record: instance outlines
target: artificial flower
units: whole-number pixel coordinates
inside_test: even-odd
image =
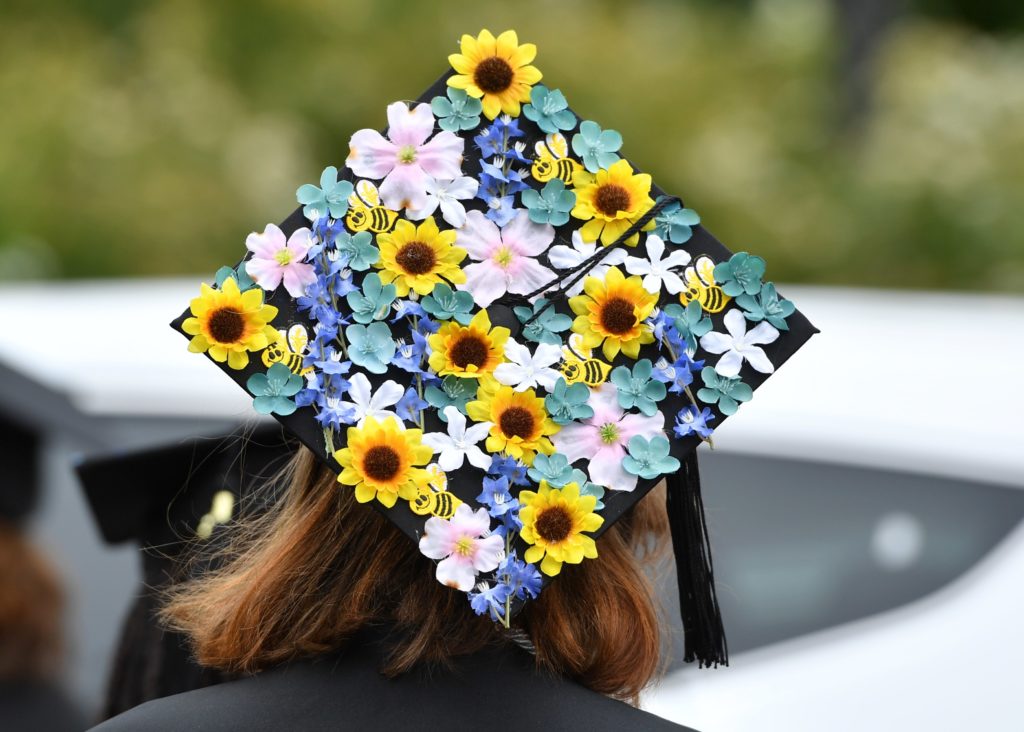
[[[521,103],[530,101],[530,88],[542,78],[541,72],[530,64],[536,56],[536,45],[529,43],[519,45],[516,31],[505,31],[495,38],[486,28],[475,38],[467,34],[461,37],[461,53],[449,55],[449,62],[457,73],[447,79],[448,86],[464,90],[472,97],[481,99],[483,112],[488,119],[494,119],[501,112],[517,117],[520,113]]]
[[[377,180],[384,179],[379,188],[379,195],[385,207],[394,210],[404,209],[417,210],[427,203],[427,184],[430,179],[452,180],[460,177],[464,145],[464,139],[450,131],[442,130],[431,139],[435,121],[428,104],[416,104],[410,108],[403,102],[395,102],[387,107],[388,126],[387,139],[375,130],[365,129],[356,132],[350,139],[350,151],[346,164],[356,175]]]
[[[486,582],[481,582],[476,585],[475,590],[468,593],[471,609],[478,615],[488,614],[492,620],[500,622],[504,621],[505,605],[511,594],[512,590],[507,584],[500,582],[493,585]]]
[[[508,587],[512,595],[522,600],[529,598],[535,598],[539,595],[542,585],[542,578],[540,573],[533,564],[519,560],[513,549],[500,564],[495,574],[501,579],[502,583]]]
[[[254,395],[253,406],[256,411],[262,414],[275,414],[286,416],[295,412],[297,408],[296,402],[292,398],[303,388],[303,380],[301,376],[292,373],[284,363],[274,363],[266,373],[256,373],[251,375],[246,383],[246,388]]]
[[[685,208],[677,201],[673,201],[665,206],[655,217],[655,225],[654,232],[663,239],[679,245],[687,241],[692,237],[692,227],[700,223],[700,216],[692,209]]]
[[[548,390],[552,389],[560,374],[553,366],[561,360],[561,347],[553,344],[539,344],[531,355],[528,347],[510,338],[505,343],[504,348],[505,362],[498,365],[494,371],[494,376],[498,382],[512,387],[516,392],[540,386]]]
[[[579,132],[572,137],[571,144],[574,153],[582,159],[585,168],[592,173],[596,173],[600,169],[607,169],[620,160],[618,152],[623,142],[621,134],[614,130],[604,130],[594,121],[583,121],[580,125]]]
[[[465,226],[458,232],[456,240],[475,262],[464,267],[465,281],[458,288],[470,292],[478,306],[484,308],[508,292],[515,294],[525,295],[549,283],[555,274],[537,261],[554,238],[553,226],[536,224],[530,221],[528,212],[522,209],[508,224],[501,229],[478,210],[469,212]]]
[[[537,124],[542,131],[549,134],[571,129],[575,126],[576,120],[575,115],[569,110],[567,101],[563,93],[559,90],[548,90],[543,84],[533,87],[530,96],[530,104],[526,105],[522,111],[524,116]]]
[[[566,457],[558,452],[549,456],[541,454],[537,455],[532,466],[528,470],[529,477],[538,484],[542,481],[546,481],[551,487],[561,487],[571,482],[575,482],[581,486],[587,481],[586,474],[581,470],[573,468]]]
[[[558,334],[567,330],[572,326],[572,318],[567,315],[560,313],[553,307],[548,307],[548,300],[544,298],[539,298],[530,306],[517,306],[513,308],[513,313],[523,325],[522,332],[523,337],[532,342],[561,345],[563,338]]]
[[[409,422],[418,423],[421,418],[422,410],[426,408],[428,404],[419,394],[416,388],[410,386],[396,405],[396,412],[399,418]]]
[[[348,354],[353,363],[364,368],[371,373],[382,374],[387,371],[387,365],[395,354],[396,344],[387,325],[381,322],[374,322],[367,326],[356,324],[348,326],[344,331],[349,343]]]
[[[434,97],[431,102],[431,110],[436,117],[439,128],[455,133],[474,129],[480,124],[480,114],[482,110],[482,104],[479,99],[469,96],[464,89],[457,89],[453,87],[447,87],[447,97],[441,96]]]
[[[319,187],[311,184],[304,184],[297,189],[296,194],[298,203],[303,204],[303,215],[312,222],[328,216],[336,220],[341,219],[348,212],[349,198],[354,192],[353,184],[346,180],[339,180],[337,167],[329,166],[322,171]]]
[[[380,259],[375,266],[382,270],[380,275],[383,282],[394,283],[399,296],[405,297],[411,290],[422,296],[430,293],[436,284],[444,280],[453,283],[463,283],[467,278],[458,264],[466,257],[466,251],[455,245],[456,232],[451,230],[440,231],[431,215],[418,226],[403,219],[398,221],[394,229],[390,232],[378,235],[377,242],[380,249]]]
[[[666,257],[662,258],[665,250],[665,244],[662,238],[652,233],[646,239],[647,258],[628,256],[625,261],[625,269],[631,274],[643,276],[643,286],[648,292],[659,294],[663,288],[671,294],[677,294],[685,288],[682,278],[673,270],[688,265],[691,259],[690,254],[681,248],[673,251]]]
[[[426,203],[420,208],[408,212],[409,219],[421,220],[433,214],[440,207],[443,220],[455,228],[460,228],[465,224],[466,212],[462,200],[472,199],[478,192],[479,183],[476,179],[469,177],[462,177],[452,180],[443,180],[431,179],[426,182]]]
[[[351,401],[343,401],[341,405],[350,408],[352,417],[358,427],[363,426],[368,418],[372,417],[379,421],[389,417],[398,416],[388,407],[394,407],[402,397],[404,392],[403,387],[393,380],[384,381],[374,392],[368,378],[363,373],[356,373],[350,380],[348,395]]]
[[[527,466],[512,456],[492,455],[491,467],[487,471],[489,475],[495,475],[508,478],[511,484],[522,486],[531,485],[527,477]]]
[[[522,192],[522,203],[528,210],[530,220],[537,224],[549,224],[553,226],[561,226],[569,221],[569,213],[575,206],[576,196],[573,191],[567,190],[563,181],[556,178],[547,182],[539,192],[531,188]]]
[[[587,460],[586,468],[592,482],[614,490],[631,491],[636,488],[636,476],[625,471],[622,466],[628,440],[637,434],[646,437],[662,433],[664,426],[664,415],[659,411],[650,416],[625,412],[619,405],[616,386],[606,383],[591,391],[589,404],[594,414],[588,419],[563,426],[561,431],[553,437],[555,448],[572,463],[582,459]]]
[[[549,260],[554,268],[561,270],[575,269],[585,261],[589,261],[595,255],[598,246],[597,242],[585,242],[578,229],[572,232],[571,241],[572,247],[561,244],[553,246],[548,253]],[[623,264],[628,254],[621,248],[610,249],[596,264],[588,268],[587,275],[600,279],[604,277],[609,267]],[[567,291],[568,296],[574,296],[583,292],[584,278],[579,278]]]
[[[472,590],[477,573],[495,570],[505,555],[505,542],[501,537],[490,533],[490,521],[486,509],[480,508],[475,511],[463,502],[456,508],[453,516],[449,519],[433,516],[426,521],[419,543],[420,552],[430,559],[441,560],[437,565],[436,574],[438,581],[447,586],[464,591]]]
[[[594,413],[592,408],[587,403],[590,397],[590,391],[584,383],[577,383],[568,385],[564,378],[559,377],[551,391],[545,399],[545,406],[551,418],[555,423],[563,426],[577,420],[589,419]]]
[[[762,285],[762,278],[765,274],[766,266],[764,259],[745,252],[739,252],[731,256],[729,260],[715,265],[713,273],[715,283],[722,288],[725,294],[734,297],[745,293],[752,296],[760,293]]]
[[[215,274],[215,288],[222,288],[225,280],[230,277],[234,278],[240,291],[244,292],[257,286],[255,282],[251,279],[245,270],[245,266],[246,262],[242,262],[237,268],[226,266],[219,268]]]
[[[668,439],[663,435],[658,434],[648,439],[639,435],[632,436],[628,444],[629,454],[623,459],[623,468],[628,472],[646,480],[654,479],[662,475],[677,472],[681,466],[678,459],[670,455],[670,444]]]
[[[672,326],[675,330],[677,335],[684,343],[688,354],[692,355],[696,352],[698,339],[711,331],[713,327],[710,317],[706,315],[700,303],[693,299],[684,307],[674,303],[667,305],[664,310],[664,314],[672,320]]]
[[[597,170],[596,174],[577,169],[573,177],[573,184],[576,195],[576,204],[571,213],[573,217],[586,221],[580,230],[584,240],[590,242],[599,240],[606,246],[617,240],[623,234],[645,213],[655,204],[650,195],[652,181],[650,175],[645,173],[635,174],[628,161],[620,160],[606,169]],[[628,246],[634,246],[640,237],[638,232],[625,241]],[[655,227],[652,219],[641,229],[647,231]]]
[[[546,481],[541,481],[537,492],[525,490],[518,495],[521,502],[520,518],[523,523],[521,538],[531,545],[524,554],[524,560],[533,563],[540,561],[540,571],[549,576],[559,575],[563,563],[578,564],[585,558],[597,558],[597,548],[593,538],[582,533],[596,531],[605,520],[593,511],[597,500],[592,496],[580,496],[578,484],[570,483],[560,488],[551,488]]]
[[[392,284],[383,284],[380,276],[376,273],[370,273],[363,279],[361,291],[357,290],[350,292],[346,295],[347,302],[352,311],[352,317],[357,323],[368,324],[375,320],[384,320],[390,312],[391,303],[396,299],[396,286]]]
[[[432,385],[426,388],[424,394],[426,401],[437,410],[441,421],[447,421],[444,409],[449,406],[453,406],[464,413],[467,403],[475,397],[478,386],[477,379],[459,378],[455,376],[446,376],[442,381],[440,387]]]
[[[510,511],[517,511],[520,504],[510,493],[510,479],[504,476],[500,476],[496,478],[484,477],[482,484],[482,490],[476,500],[487,507],[489,514],[493,517],[500,518]]]
[[[469,417],[478,422],[488,422],[492,425],[486,444],[487,450],[492,453],[504,452],[513,457],[524,461],[527,465],[531,464],[536,453],[551,454],[554,450],[550,437],[561,429],[548,417],[542,398],[538,397],[532,388],[518,393],[508,386],[491,383],[480,386],[477,395],[477,399],[468,403],[466,409]]]
[[[742,312],[737,309],[731,309],[724,315],[724,324],[728,333],[710,332],[700,338],[700,347],[712,354],[724,354],[714,368],[723,377],[733,377],[738,375],[744,360],[758,372],[769,374],[774,372],[774,366],[760,346],[772,343],[780,336],[779,331],[767,322],[762,322],[747,332],[747,322]]]
[[[405,429],[395,416],[379,421],[373,417],[367,417],[363,426],[347,429],[346,447],[334,452],[333,457],[342,468],[337,482],[354,487],[356,500],[363,504],[375,498],[388,508],[393,507],[399,498],[410,500],[416,497],[417,488],[426,486],[428,475],[422,467],[428,463],[432,454],[431,448],[421,443],[422,433],[419,429]]]
[[[720,375],[713,367],[705,367],[700,373],[705,386],[697,391],[697,398],[707,404],[717,404],[720,411],[727,416],[733,415],[738,410],[739,404],[750,400],[753,395],[752,389],[737,376],[733,377],[727,377]]]
[[[266,291],[273,291],[283,283],[288,293],[294,298],[304,295],[306,287],[316,280],[316,275],[311,264],[305,262],[307,254],[313,243],[310,230],[304,227],[296,230],[286,239],[280,228],[273,224],[268,224],[262,234],[254,232],[249,234],[246,239],[246,247],[253,255],[245,264],[246,271],[253,281]]]
[[[612,370],[609,381],[618,389],[617,397],[620,407],[627,410],[634,408],[638,409],[647,416],[651,416],[657,412],[657,403],[666,397],[667,391],[665,384],[652,378],[653,365],[649,359],[642,359],[637,361],[631,370],[625,366],[619,366]]]
[[[488,422],[479,422],[467,428],[466,416],[453,406],[448,406],[443,410],[447,424],[447,433],[436,432],[424,434],[423,442],[433,448],[439,455],[437,462],[443,470],[448,472],[460,469],[465,461],[482,470],[486,470],[490,465],[491,459],[477,444],[487,436],[492,425]]]
[[[508,328],[492,327],[487,312],[480,309],[465,327],[456,322],[450,321],[442,325],[439,330],[427,339],[431,352],[429,359],[430,368],[439,376],[453,375],[461,378],[478,379],[493,372],[503,360],[503,350],[510,333]]]
[[[226,361],[229,367],[236,370],[244,368],[250,363],[248,353],[262,350],[279,335],[269,323],[277,316],[278,308],[265,304],[263,290],[256,288],[241,293],[234,277],[227,277],[219,290],[202,283],[200,296],[191,300],[189,309],[193,317],[186,318],[182,324],[182,330],[192,337],[187,349],[194,353],[206,353],[215,361],[222,363]]]
[[[714,429],[707,424],[716,418],[709,407],[701,409],[691,404],[681,409],[677,415],[675,425],[673,430],[675,435],[681,439],[695,433],[703,439],[709,439]]]
[[[372,243],[372,236],[368,230],[351,235],[346,232],[340,232],[335,238],[335,250],[338,254],[338,261],[344,266],[356,271],[366,271],[379,260],[380,252]]]
[[[589,349],[601,346],[605,358],[610,361],[621,352],[634,360],[638,357],[640,346],[655,341],[650,327],[646,322],[657,301],[657,297],[644,289],[640,277],[634,276],[626,278],[617,267],[610,267],[603,279],[587,275],[584,284],[584,294],[570,298],[569,304],[576,317],[573,323],[573,331],[581,335],[583,347]]]
[[[744,317],[748,320],[754,322],[766,321],[779,330],[789,330],[786,320],[795,310],[795,306],[791,301],[783,299],[779,296],[773,283],[763,283],[759,295],[752,296],[745,293],[737,296],[735,300],[736,304],[744,310]]]
[[[439,320],[454,320],[466,326],[472,318],[473,298],[470,293],[463,291],[454,291],[446,283],[438,283],[429,295],[423,298],[421,305],[425,311]]]
[[[678,394],[684,393],[686,389],[693,381],[693,372],[698,371],[705,365],[703,360],[695,361],[684,351],[674,362],[670,363],[664,358],[659,358],[655,364],[652,373],[653,378],[667,385],[670,392]]]

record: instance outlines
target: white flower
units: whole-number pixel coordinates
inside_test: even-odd
[[[457,507],[453,516],[448,520],[434,516],[425,522],[424,532],[419,542],[420,552],[429,558],[441,560],[436,569],[436,578],[444,585],[464,591],[472,590],[477,572],[486,572],[496,569],[505,556],[505,542],[502,536],[490,533],[490,519],[485,508],[480,508],[474,512],[465,502]]]
[[[467,419],[455,406],[446,406],[443,413],[447,419],[447,434],[438,432],[424,434],[422,439],[423,443],[434,449],[439,455],[437,462],[441,469],[448,472],[461,468],[465,460],[475,467],[485,470],[491,465],[491,457],[476,445],[487,436],[493,423],[487,422],[477,423],[467,429]]]
[[[479,184],[477,180],[471,177],[461,177],[453,180],[438,180],[430,179],[425,183],[426,201],[422,207],[408,213],[409,218],[415,220],[422,220],[431,215],[440,207],[443,219],[454,228],[461,228],[466,222],[466,210],[460,200],[471,199],[476,195]]]
[[[747,321],[740,310],[732,309],[723,317],[728,334],[711,332],[701,337],[700,344],[703,349],[713,354],[724,354],[715,367],[715,371],[722,376],[727,377],[737,376],[745,359],[758,372],[769,374],[774,372],[774,366],[759,345],[770,344],[779,337],[779,331],[767,322],[761,322],[752,330],[747,333],[746,326]]]
[[[555,344],[539,344],[532,356],[528,347],[509,338],[504,347],[504,354],[508,361],[497,366],[493,376],[501,383],[521,392],[539,385],[551,391],[560,375],[558,371],[551,367],[562,359],[562,351],[560,346]]]
[[[350,380],[350,386],[348,394],[352,401],[342,401],[340,404],[351,409],[353,417],[357,422],[357,426],[361,427],[368,416],[379,420],[389,417],[394,417],[402,425],[395,412],[387,409],[399,402],[404,393],[403,387],[391,380],[385,382],[373,393],[369,380],[363,373],[357,373]]]
[[[671,294],[679,294],[684,288],[684,283],[680,277],[673,269],[686,266],[691,260],[690,254],[681,248],[676,248],[668,257],[661,259],[665,249],[665,244],[662,238],[656,235],[648,235],[646,241],[647,259],[630,256],[625,259],[625,268],[632,275],[643,275],[643,287],[652,294],[659,294],[663,286]]]
[[[558,245],[551,247],[548,253],[549,261],[554,268],[562,270],[573,268],[594,255],[599,245],[595,242],[585,243],[578,229],[572,233],[572,247]],[[585,276],[603,278],[610,266],[622,264],[625,260],[627,255],[621,248],[615,248],[587,271],[587,275],[580,278],[568,291],[568,295],[573,296],[578,295],[583,291]]]

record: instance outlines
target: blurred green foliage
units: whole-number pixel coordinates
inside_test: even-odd
[[[414,97],[443,71],[461,33],[512,28],[539,46],[538,63],[549,85],[563,89],[576,111],[624,133],[626,155],[701,213],[704,223],[731,247],[764,254],[775,280],[910,287],[1023,290],[1024,282],[1024,39],[1010,35],[992,37],[951,24],[909,16],[892,28],[874,62],[874,105],[856,128],[840,124],[843,87],[836,70],[839,40],[830,4],[824,0],[769,0],[729,4],[638,0],[619,2],[521,0],[517,3],[284,0],[206,3],[199,0],[64,1],[7,0],[0,24],[0,278],[125,276],[206,272],[239,258],[246,234],[290,213],[298,184],[316,181],[324,165],[343,163],[353,130],[384,125],[387,102]]]

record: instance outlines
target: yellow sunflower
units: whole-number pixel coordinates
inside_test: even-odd
[[[480,386],[476,401],[469,402],[466,407],[468,416],[476,422],[491,422],[492,426],[485,444],[487,451],[493,453],[504,452],[531,465],[537,452],[550,455],[555,451],[549,436],[559,431],[560,427],[550,419],[544,405],[544,399],[536,395],[534,389],[516,393],[511,387],[500,385],[493,380]]]
[[[521,503],[520,518],[524,524],[520,534],[523,540],[531,545],[523,555],[527,562],[535,563],[543,558],[539,569],[545,574],[552,577],[560,573],[563,563],[578,564],[585,558],[596,558],[598,554],[594,539],[581,533],[595,531],[603,524],[604,518],[594,512],[596,496],[580,496],[578,483],[569,483],[561,488],[552,488],[543,479],[537,492],[523,490],[518,497]]]
[[[650,195],[652,180],[649,174],[635,174],[627,161],[619,160],[606,170],[599,170],[595,175],[580,167],[573,176],[574,190],[576,194],[576,203],[571,212],[572,216],[588,222],[581,227],[581,237],[588,242],[600,240],[605,247],[613,242],[635,223],[635,221],[655,204]],[[635,234],[626,241],[627,245],[635,247],[640,234]],[[652,230],[656,224],[653,220],[643,227],[643,231]]]
[[[231,369],[244,369],[249,363],[248,353],[262,350],[277,337],[277,333],[269,323],[277,316],[278,311],[276,307],[264,304],[263,291],[258,288],[252,288],[243,293],[239,289],[235,279],[231,277],[225,280],[219,290],[202,283],[201,295],[190,302],[190,309],[193,316],[186,319],[182,325],[183,331],[192,337],[188,347],[189,351],[197,353],[207,352],[212,359],[218,362],[227,362]]]
[[[421,444],[422,432],[417,429],[404,429],[395,417],[388,417],[381,421],[369,416],[362,427],[350,427],[347,432],[347,446],[335,452],[333,457],[343,468],[337,482],[355,487],[355,497],[359,503],[371,502],[375,497],[385,506],[391,509],[399,497],[409,501],[415,498],[418,488],[427,486],[431,476],[421,467],[428,463],[433,453],[431,447]]]
[[[411,289],[422,296],[430,294],[436,284],[444,280],[457,284],[466,282],[466,276],[458,265],[466,256],[466,251],[454,245],[457,233],[453,230],[440,231],[431,215],[418,226],[404,219],[398,221],[393,232],[378,235],[377,242],[381,255],[375,266],[383,271],[379,274],[383,283],[394,283],[398,297],[406,297]]]
[[[520,45],[515,31],[510,30],[502,33],[496,38],[485,28],[476,39],[467,34],[461,37],[461,53],[449,55],[449,62],[457,73],[447,80],[447,84],[453,88],[464,89],[470,97],[481,98],[484,116],[493,120],[501,111],[514,117],[519,116],[521,103],[530,101],[531,87],[542,78],[541,72],[530,64],[536,56],[536,45],[529,43]]]
[[[492,327],[487,312],[480,309],[466,327],[454,321],[447,322],[427,339],[432,353],[429,358],[429,367],[440,376],[452,375],[462,378],[473,378],[480,379],[492,374],[496,367],[504,361],[503,351],[510,334],[509,328]]]
[[[604,278],[588,276],[584,282],[584,294],[570,298],[569,304],[576,316],[571,329],[582,336],[583,348],[594,348],[603,343],[602,349],[605,359],[612,361],[620,351],[630,358],[637,359],[641,345],[652,343],[654,339],[651,329],[645,322],[656,305],[657,297],[643,288],[641,276],[625,277],[617,267],[610,267]]]

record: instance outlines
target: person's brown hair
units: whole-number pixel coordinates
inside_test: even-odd
[[[237,529],[240,534],[228,548],[226,560],[220,567],[171,589],[161,617],[167,624],[189,636],[198,663],[233,673],[253,673],[292,659],[336,650],[358,631],[371,624],[394,626],[399,638],[381,671],[392,677],[424,664],[442,664],[497,642],[508,642],[490,619],[474,615],[464,594],[437,583],[434,563],[421,555],[414,543],[371,506],[357,504],[351,490],[338,485],[334,476],[304,448],[291,465],[287,491],[277,508]],[[659,670],[662,644],[657,598],[644,569],[668,532],[663,507],[651,495],[598,538],[599,559],[564,566],[560,577],[527,605],[516,621],[533,640],[538,668],[575,679],[593,690],[632,702]]]

